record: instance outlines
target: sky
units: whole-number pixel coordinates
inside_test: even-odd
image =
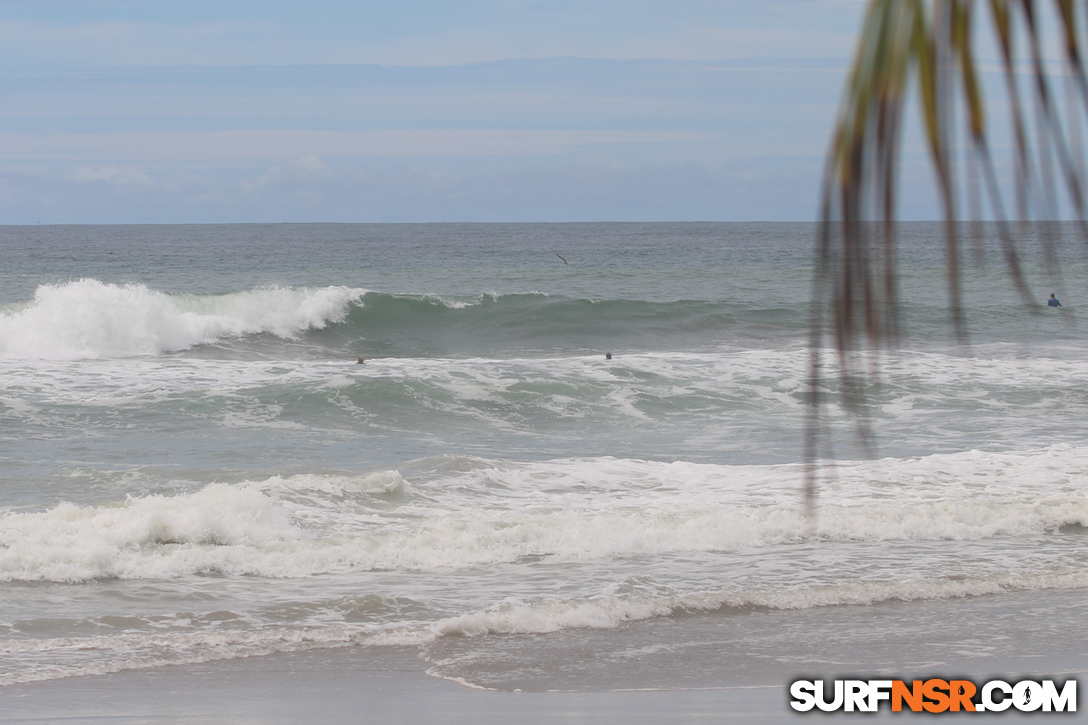
[[[302,222],[814,220],[824,157],[865,3],[861,0],[462,0],[335,1],[231,0],[6,0],[0,7],[0,77],[7,101],[0,105],[0,223],[123,223]],[[927,216],[927,201],[913,208],[908,197],[904,213]]]

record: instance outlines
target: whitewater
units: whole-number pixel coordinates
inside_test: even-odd
[[[474,687],[505,687],[496,671],[546,672],[544,690],[571,680],[559,643],[653,653],[727,628],[739,653],[765,635],[752,612],[795,612],[830,623],[893,603],[944,602],[949,622],[1028,593],[1055,607],[1088,588],[1088,348],[1077,309],[1088,271],[1068,229],[1060,275],[1029,255],[1024,264],[1041,300],[1057,291],[1062,310],[1032,310],[1014,296],[997,261],[971,270],[966,287],[970,340],[958,342],[948,321],[936,226],[903,225],[903,345],[882,355],[866,404],[874,447],[860,446],[833,377],[821,383],[833,442],[814,518],[802,506],[812,250],[811,224],[668,224],[246,225],[0,228],[0,291],[0,685],[305,650],[415,646],[437,675]]]

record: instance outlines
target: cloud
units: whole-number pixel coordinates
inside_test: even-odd
[[[296,158],[331,156],[427,157],[560,154],[583,146],[609,144],[643,144],[706,140],[710,134],[681,131],[444,129],[414,129],[353,131],[279,130],[255,129],[175,133],[139,133],[61,134],[49,136],[0,133],[0,159],[59,159],[82,158],[154,161],[171,160],[226,160]],[[119,175],[121,167],[101,167],[118,170],[113,176]]]
[[[326,178],[331,172],[330,168],[316,156],[306,156],[283,165],[277,165],[261,176],[250,187],[259,187],[289,179],[303,179]]]
[[[0,168],[0,203],[8,223],[119,223],[339,221],[344,222],[528,221],[808,220],[814,215],[822,158],[756,158],[726,163],[625,164],[603,153],[572,161],[560,156],[552,163],[506,165],[499,156],[489,165],[459,157],[432,159],[304,158],[263,166],[258,162],[238,162],[245,167],[157,164],[154,184],[122,185],[103,167],[81,167],[89,171]]]
[[[243,61],[245,57],[271,57],[276,43],[272,29],[257,23],[200,23],[176,24],[122,20],[67,23],[44,19],[36,22],[0,21],[0,57],[7,68],[79,66],[131,67],[145,65],[196,64],[200,65]]]
[[[715,60],[758,57],[797,58],[846,58],[852,53],[853,29],[832,29],[776,27],[762,28],[723,25],[661,29],[611,37],[595,35],[592,28],[571,27],[568,32],[545,35],[530,28],[478,28],[451,31],[413,38],[402,38],[358,49],[348,55],[350,62],[442,66],[498,61],[514,58],[540,59],[555,57],[570,57],[623,60],[642,59],[663,59],[677,61]]]
[[[826,145],[861,9],[860,0],[410,0],[399,3],[359,3],[346,0],[245,0],[166,3],[131,0],[16,0],[0,20],[0,58],[7,102],[0,113],[0,204],[6,220],[93,221],[194,221],[526,219],[808,219]]]
[[[128,3],[99,13],[74,3],[30,3],[0,22],[0,63],[5,67],[132,67],[157,65],[378,64],[449,65],[506,59],[569,56],[618,59],[659,58],[679,60],[735,58],[753,55],[842,57],[851,53],[861,0],[715,0],[596,0],[592,2],[497,2],[493,0],[404,0],[398,3],[358,3],[317,0],[306,3],[190,0],[186,3]]]
[[[119,185],[133,184],[144,185],[150,185],[154,183],[152,178],[141,170],[128,166],[107,165],[98,167],[84,166],[74,167],[64,174],[63,178],[68,180],[82,183],[95,182],[102,182]]]

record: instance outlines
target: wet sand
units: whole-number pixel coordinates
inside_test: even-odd
[[[353,648],[345,650],[324,650],[123,673],[11,687],[0,693],[0,723],[236,723],[271,725],[291,723],[437,723],[486,725],[504,723],[677,723],[725,720],[777,723],[789,720],[782,687],[682,691],[554,693],[499,692],[476,690],[424,674],[428,664],[419,658],[416,648]]]
[[[790,611],[709,612],[628,623],[613,631],[575,630],[543,635],[442,638],[425,647],[358,647],[314,650],[24,684],[0,689],[0,723],[241,723],[257,725],[296,723],[471,723],[475,725],[618,722],[644,724],[730,722],[791,723],[814,717],[820,722],[850,722],[912,718],[912,714],[797,714],[787,706],[787,683],[798,677],[966,675],[977,681],[994,676],[1052,675],[1063,679],[1088,672],[1087,601],[1080,590],[1048,590],[947,601],[909,602]],[[971,717],[1017,722],[1033,716],[1008,712]]]

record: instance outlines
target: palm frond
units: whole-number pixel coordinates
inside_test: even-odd
[[[995,223],[1010,282],[1028,308],[1036,304],[1021,265],[1023,252],[1011,227],[1058,220],[1063,208],[1071,210],[1088,242],[1085,166],[1078,138],[1082,119],[1088,118],[1088,81],[1084,70],[1085,7],[1070,0],[1056,0],[1044,6],[1035,0],[871,0],[867,8],[825,168],[817,249],[811,328],[810,399],[806,446],[809,464],[804,496],[809,510],[814,510],[821,468],[816,461],[828,456],[825,397],[819,393],[829,376],[838,375],[844,403],[856,419],[858,439],[865,443],[870,437],[864,410],[866,385],[876,377],[880,353],[900,341],[898,290],[897,184],[905,119],[915,98],[942,214],[950,323],[961,342],[968,338],[961,283],[961,260],[968,237],[961,221],[980,221],[984,216]],[[1010,121],[1014,203],[1009,207],[992,157],[987,104],[977,48],[981,25],[998,51]],[[1053,237],[1042,223],[1038,236],[1047,265],[1058,268]],[[1061,46],[1060,59],[1047,59],[1044,48]],[[1066,80],[1066,93],[1054,90],[1058,78]],[[965,170],[956,162],[959,153],[966,155]],[[963,214],[964,196],[969,200],[970,214]]]

